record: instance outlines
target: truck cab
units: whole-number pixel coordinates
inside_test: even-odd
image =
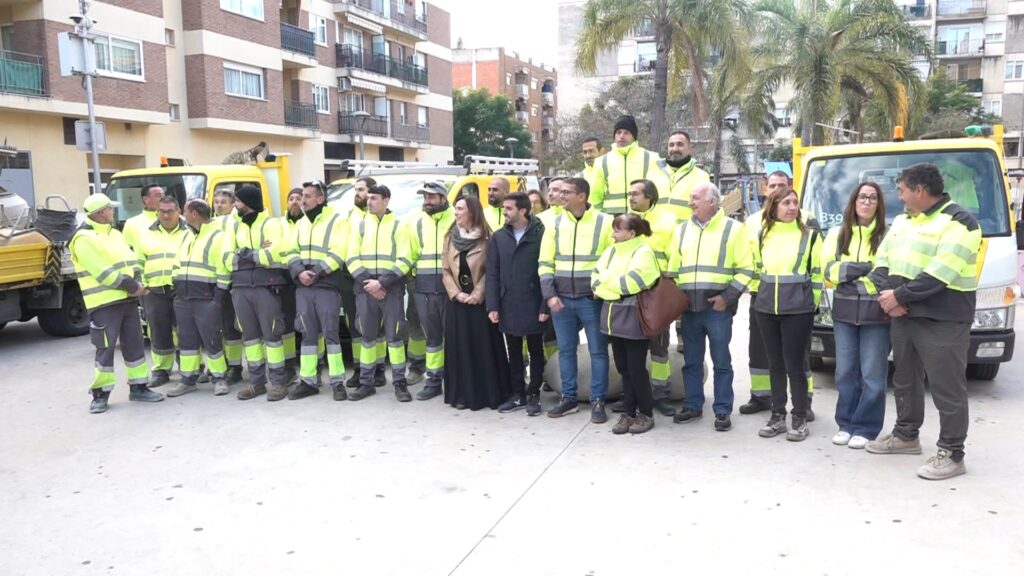
[[[989,381],[997,375],[1000,364],[1012,360],[1015,337],[1014,324],[1017,249],[1011,208],[1012,200],[1002,150],[1002,126],[996,126],[987,137],[957,138],[813,147],[802,147],[798,138],[794,144],[794,187],[800,195],[802,208],[816,216],[824,235],[843,222],[843,211],[851,193],[864,181],[874,181],[884,191],[887,223],[904,211],[895,180],[904,168],[917,163],[928,162],[938,167],[944,178],[946,191],[952,199],[973,214],[981,226],[983,237],[977,265],[978,280],[977,301],[968,359],[968,377]],[[811,347],[812,365],[821,366],[822,359],[836,356],[831,315],[831,290],[828,285],[816,318]]]

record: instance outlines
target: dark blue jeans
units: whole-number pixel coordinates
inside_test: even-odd
[[[729,346],[731,341],[733,314],[732,310],[718,311],[708,309],[701,312],[684,312],[683,319],[684,366],[682,370],[685,394],[684,408],[702,412],[705,400],[703,385],[703,368],[706,346],[709,345],[713,364],[714,403],[713,408],[715,414],[731,414],[734,400],[733,385],[734,374]]]
[[[606,399],[608,388],[609,360],[608,349],[608,337],[599,330],[602,300],[589,298],[561,298],[565,308],[559,312],[553,312],[551,316],[555,331],[559,350],[559,364],[562,396],[572,400],[577,400],[577,349],[579,342],[579,327],[582,323],[586,335],[591,364],[590,402]]]
[[[884,422],[888,365],[888,355],[890,348],[890,328],[888,324],[856,325],[838,321],[833,326],[836,346],[836,363],[835,378],[838,395],[835,420],[841,430],[873,440],[879,434]]]

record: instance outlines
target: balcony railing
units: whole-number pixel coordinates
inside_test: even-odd
[[[306,30],[290,24],[282,22],[280,25],[281,29],[281,43],[282,49],[309,56],[315,57],[315,34],[311,31]]]
[[[525,111],[516,111],[515,115],[517,121],[524,124],[529,122],[529,113]]]
[[[939,0],[937,7],[937,14],[939,18],[964,17],[982,17],[986,15],[987,8],[987,4],[986,0]]]
[[[285,125],[313,129],[319,129],[319,123],[318,114],[315,105],[295,102],[285,102]]]
[[[525,83],[518,83],[515,85],[516,89],[516,99],[529,99],[529,86]]]
[[[976,56],[981,57],[984,53],[984,40],[980,39],[975,39],[971,40],[949,41],[941,40],[937,41],[935,46],[937,55],[947,55]]]
[[[976,93],[983,92],[983,78],[976,78],[974,79],[959,80],[960,84],[964,85],[967,92]]]
[[[393,138],[397,140],[415,142],[429,142],[430,138],[429,126],[393,124],[392,127]]]
[[[901,7],[906,20],[915,20],[930,19],[932,12],[932,7],[928,5],[915,5],[909,6],[905,5]]]
[[[542,105],[547,108],[553,107],[555,102],[555,96],[553,92],[542,92]]]
[[[554,125],[554,120],[553,116],[549,115],[544,115],[542,118],[542,128],[552,128]]]
[[[375,116],[363,117],[365,118],[354,117],[351,112],[339,112],[338,120],[339,126],[338,130],[340,134],[345,134],[358,135],[360,132],[366,136],[383,137],[389,137],[389,121],[387,117]]]
[[[43,58],[35,55],[5,50],[0,50],[0,93],[20,94],[21,95],[43,97],[47,96],[45,80],[46,74]]]
[[[428,79],[427,68],[381,54],[369,53],[356,46],[345,44],[336,44],[337,67],[342,68],[356,68],[391,77],[403,81],[423,86],[427,85]]]
[[[393,9],[389,9],[387,17],[385,10],[385,3],[390,3],[391,0],[343,0],[347,4],[357,6],[363,9],[374,13],[379,16],[387,18],[394,22],[407,26],[421,32],[426,33],[427,29],[426,14],[422,14],[417,17],[412,9],[406,8],[405,13],[400,13]]]

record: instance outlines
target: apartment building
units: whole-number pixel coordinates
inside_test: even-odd
[[[449,14],[420,0],[188,0],[109,0],[91,2],[90,15],[95,21],[97,76],[94,83],[97,118],[106,125],[107,147],[99,157],[104,180],[117,170],[158,165],[162,156],[195,164],[217,164],[232,152],[266,141],[275,154],[291,154],[293,180],[333,177],[342,160],[359,157],[359,133],[363,134],[366,159],[444,161],[452,160],[452,124]],[[89,155],[75,148],[74,122],[86,116],[85,94],[79,77],[61,77],[56,35],[73,29],[69,16],[78,12],[77,0],[0,0],[0,139],[22,150],[16,158],[7,160],[0,184],[15,182],[19,193],[39,203],[45,195],[59,191],[78,203],[90,191]]]
[[[558,82],[556,69],[542,64],[534,64],[532,59],[523,60],[516,52],[506,52],[504,48],[490,48],[468,49],[458,48],[452,51],[452,89],[471,88],[486,88],[491,94],[504,96],[514,103],[516,118],[532,136],[534,157],[538,156],[555,140],[557,128],[557,100]]]

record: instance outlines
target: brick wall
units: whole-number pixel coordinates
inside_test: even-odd
[[[260,21],[221,9],[219,0],[187,0],[182,3],[183,28],[187,31],[201,29],[267,46],[280,48],[280,19],[277,2],[264,2],[264,21]]]
[[[427,54],[426,62],[428,73],[428,88],[430,92],[450,96],[453,87],[452,80],[452,68],[451,63]]]
[[[103,0],[104,4],[120,7],[145,14],[159,17],[163,17],[163,4],[162,0]]]
[[[453,146],[453,116],[452,112],[431,108],[428,113],[428,118],[430,130],[430,143],[439,146]]]
[[[317,59],[319,63],[326,65],[331,65],[335,60],[335,43],[340,42],[336,37],[335,32],[334,19],[323,16],[319,16],[327,19],[326,26],[326,47],[319,44],[314,44]],[[297,26],[307,30],[312,30],[311,23],[312,14],[303,10],[300,15]],[[342,28],[339,25],[339,34]]]
[[[208,117],[280,125],[284,125],[284,101],[285,89],[281,71],[264,70],[265,101],[226,95],[224,91],[224,59],[206,55],[188,55],[186,59],[187,88],[190,117],[197,118]]]
[[[450,14],[434,4],[427,4],[427,21],[428,41],[435,43],[446,48],[451,46]]]

